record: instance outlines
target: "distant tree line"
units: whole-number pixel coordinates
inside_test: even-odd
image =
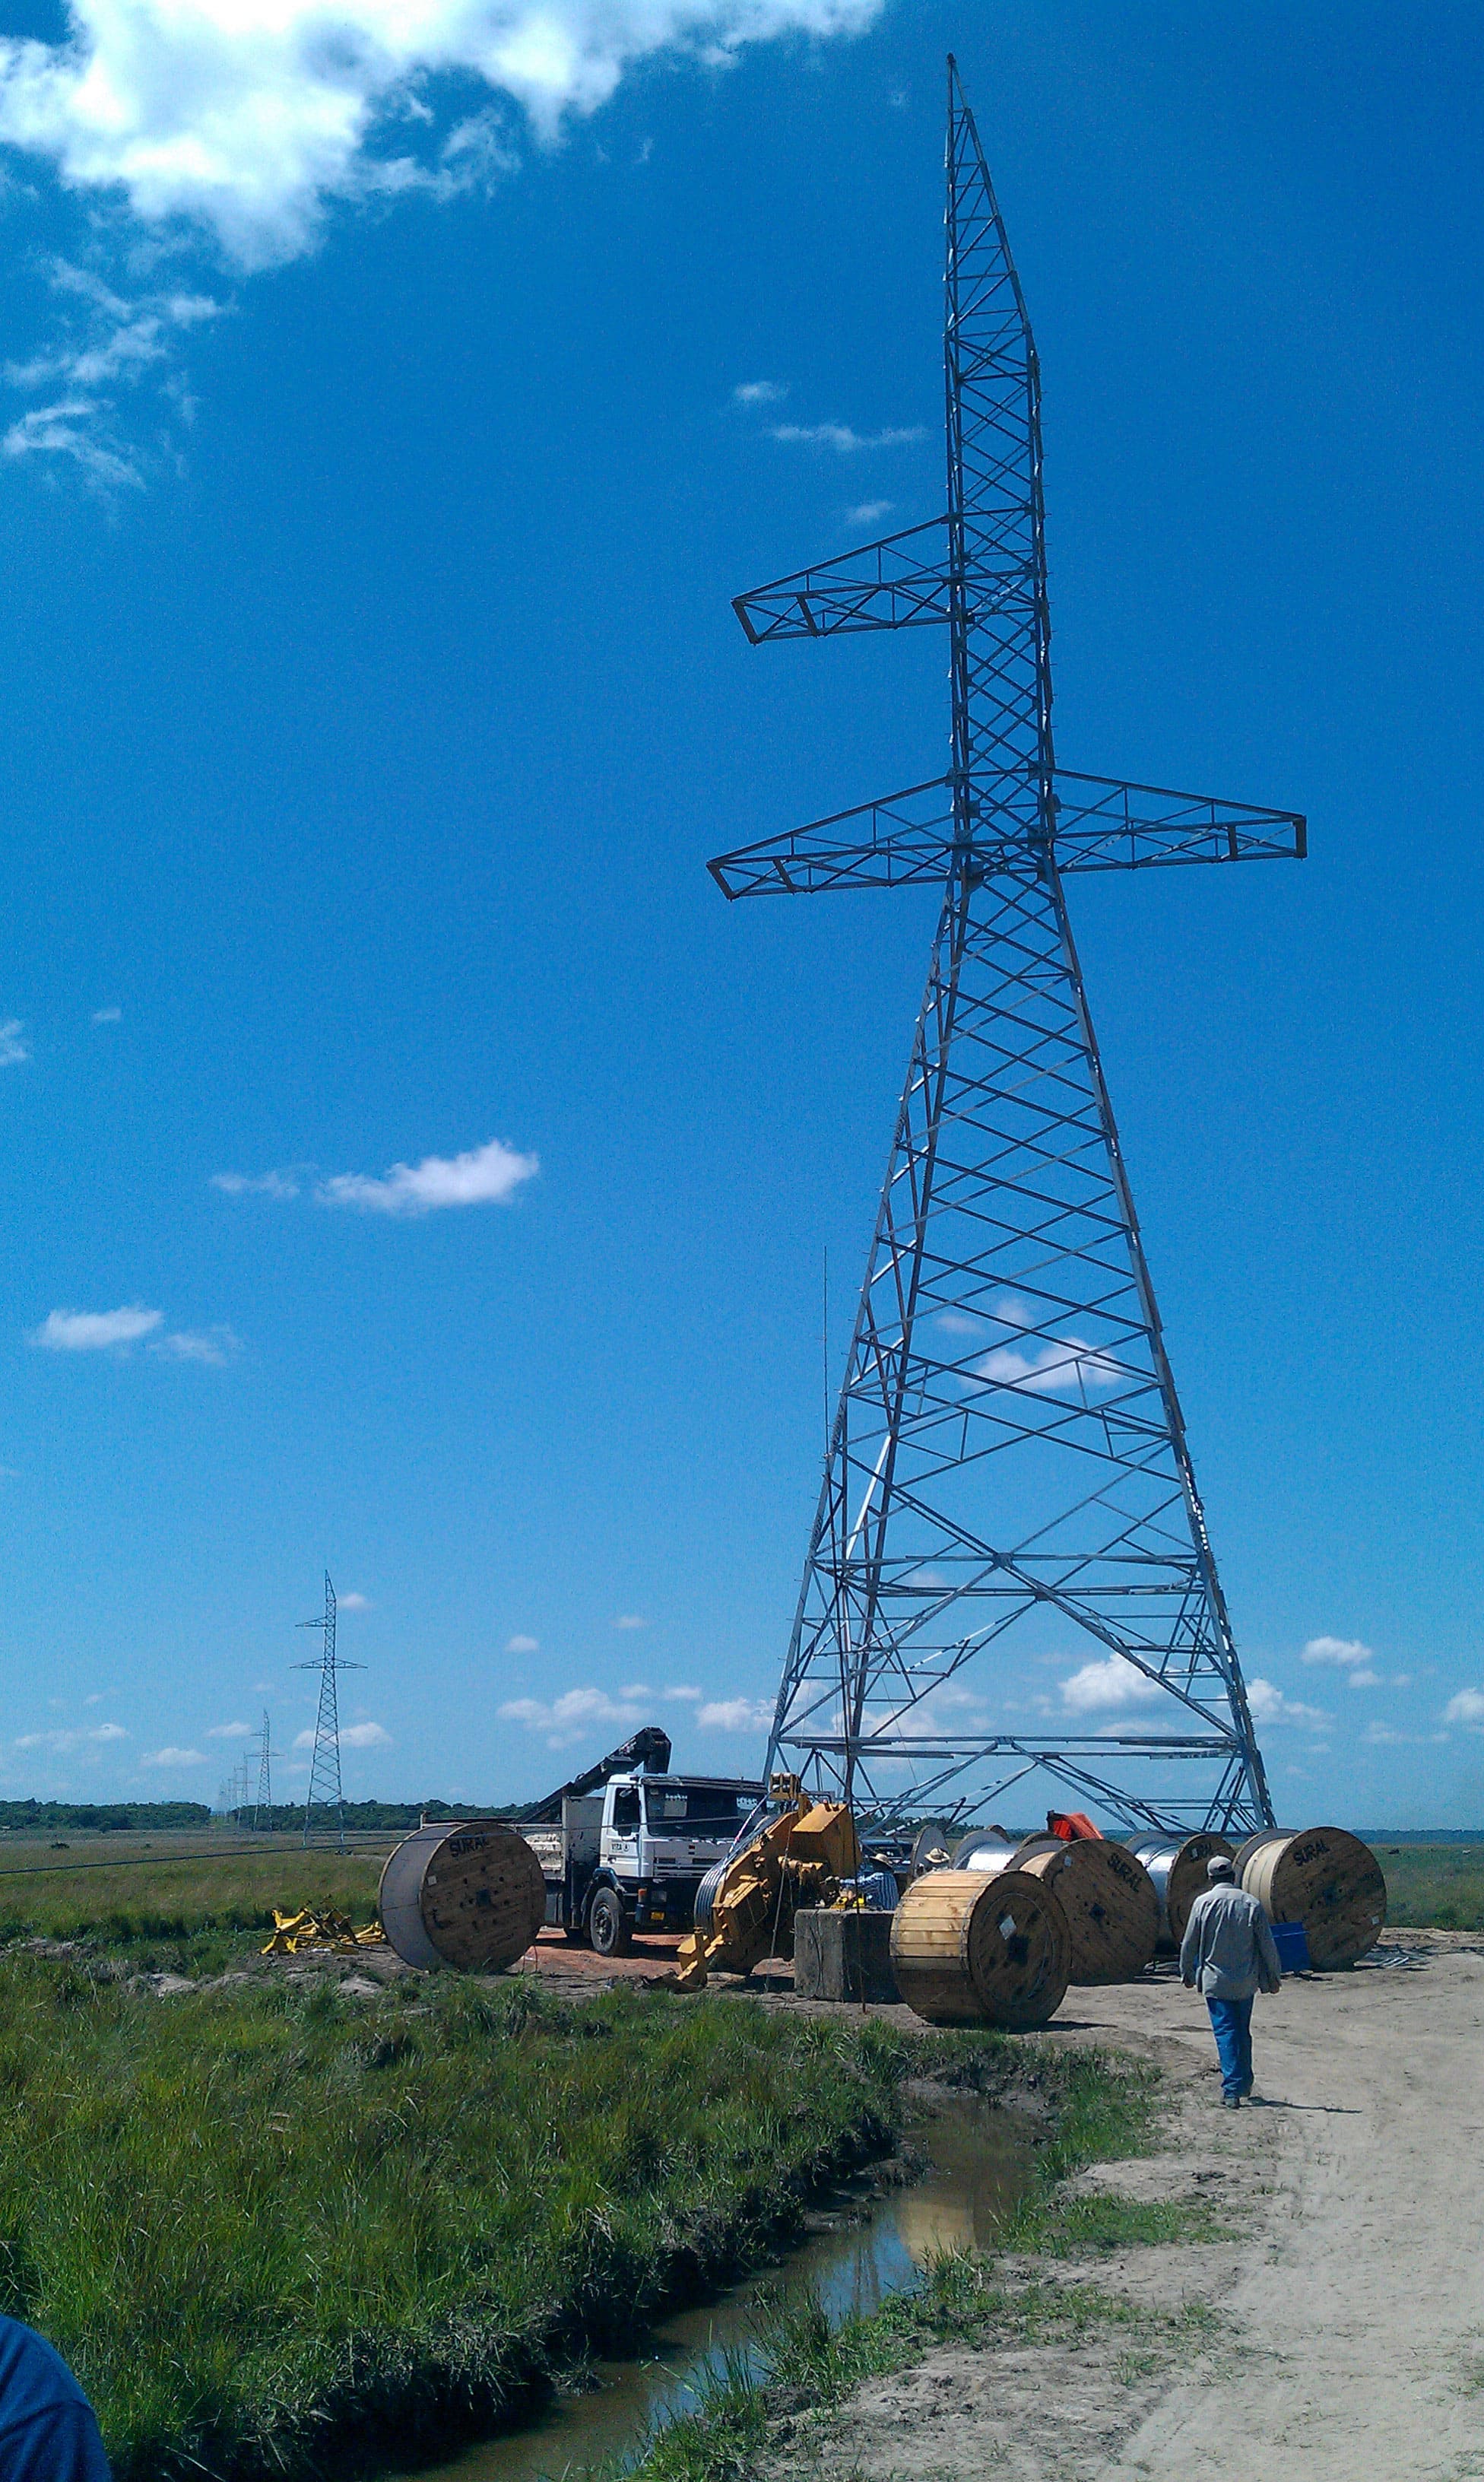
[[[29,1799],[0,1801],[0,1829],[27,1832],[54,1829],[133,1831],[209,1827],[212,1815],[207,1804],[180,1801],[133,1804],[74,1804]]]
[[[457,1820],[490,1815],[489,1805],[453,1803],[430,1797],[422,1802],[399,1803],[374,1801],[345,1802],[344,1818],[347,1829],[373,1830],[415,1830],[425,1812],[432,1819]],[[256,1813],[250,1804],[224,1813],[236,1824],[247,1827],[256,1822],[260,1829],[284,1832],[302,1827],[305,1807],[301,1802],[293,1805],[275,1804],[266,1812]]]

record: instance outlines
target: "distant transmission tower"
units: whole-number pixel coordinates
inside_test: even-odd
[[[222,1811],[226,1816],[240,1818],[243,1809],[250,1799],[248,1772],[247,1761],[243,1758],[233,1769],[229,1777],[221,1782],[219,1792],[219,1798]]]
[[[254,1832],[272,1829],[271,1734],[269,1713],[265,1708],[258,1739],[259,1753],[256,1795],[252,1812],[251,1825]]]
[[[310,1843],[316,1809],[331,1814],[340,1852],[346,1849],[338,1718],[337,1674],[343,1670],[367,1668],[336,1656],[336,1597],[327,1571],[325,1576],[325,1614],[297,1625],[322,1631],[324,1648],[320,1658],[292,1668],[320,1672],[321,1683],[302,1841],[305,1847]]]
[[[753,644],[941,623],[949,630],[952,754],[948,775],[718,858],[710,867],[727,896],[935,887],[942,910],[773,1724],[768,1755],[878,1819],[995,1811],[1013,1783],[1038,1774],[1132,1825],[1257,1829],[1274,1814],[1202,1509],[1066,909],[1067,873],[1303,856],[1300,816],[1061,771],[1054,757],[1037,359],[1021,290],[976,127],[949,61],[946,363],[947,515],[736,599]]]

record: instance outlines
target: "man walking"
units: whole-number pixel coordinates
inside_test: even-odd
[[[1183,1983],[1199,1988],[1207,2000],[1221,2067],[1224,2107],[1236,2110],[1253,2092],[1251,2016],[1257,1989],[1272,1994],[1280,1989],[1281,1967],[1270,1927],[1258,1901],[1236,1886],[1233,1861],[1219,1855],[1207,1863],[1208,1886],[1191,1907],[1180,1959]]]

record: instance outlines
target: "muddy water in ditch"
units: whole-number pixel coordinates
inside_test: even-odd
[[[432,2473],[422,2468],[422,2482],[545,2482],[633,2454],[651,2426],[670,2414],[690,2409],[707,2375],[749,2343],[761,2291],[773,2303],[819,2297],[832,2321],[875,2309],[888,2295],[911,2287],[924,2259],[938,2251],[989,2245],[1006,2210],[1026,2192],[1033,2160],[1028,2125],[1017,2115],[967,2095],[950,2098],[911,2129],[913,2149],[928,2165],[922,2178],[874,2199],[846,2188],[826,2203],[815,2230],[780,2267],[769,2268],[705,2306],[674,2314],[650,2340],[643,2358],[598,2364],[596,2392],[559,2399],[542,2417],[522,2432],[484,2443]]]

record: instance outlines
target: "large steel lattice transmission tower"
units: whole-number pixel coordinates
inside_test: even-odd
[[[346,1670],[367,1668],[337,1656],[337,1601],[328,1571],[325,1575],[325,1602],[323,1615],[297,1624],[322,1632],[322,1654],[311,1661],[292,1668],[320,1672],[321,1679],[302,1838],[307,1848],[315,1833],[334,1832],[340,1851],[346,1849],[338,1715],[338,1674]]]
[[[736,598],[752,643],[943,624],[950,647],[951,756],[948,775],[717,858],[710,867],[728,897],[935,885],[942,909],[772,1729],[768,1763],[794,1767],[877,1819],[980,1811],[1036,1772],[1129,1825],[1258,1828],[1274,1814],[1203,1513],[1066,909],[1068,873],[1303,856],[1306,824],[1295,814],[1066,772],[1054,759],[1037,358],[1024,301],[974,120],[949,61],[945,370],[949,504],[944,516]]]

